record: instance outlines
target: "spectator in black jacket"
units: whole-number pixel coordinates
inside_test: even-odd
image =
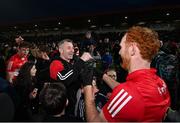
[[[19,74],[15,82],[14,81],[14,86],[17,96],[17,108],[15,114],[15,121],[30,121],[32,120],[32,116],[36,108],[34,107],[36,103],[33,101],[37,100],[38,88],[36,88],[36,84],[37,82],[35,77],[36,73],[36,67],[34,63],[35,62],[26,62],[21,68],[19,72]]]
[[[79,58],[75,58],[74,52],[74,48],[72,40],[68,39],[63,39],[65,40],[60,41],[58,45],[60,54],[59,58],[54,59],[51,63],[50,66],[50,77],[55,81],[61,82],[62,83],[66,86],[67,90],[68,100],[69,98],[69,104],[66,111],[67,112],[74,115],[74,111],[76,102],[76,95],[77,91],[80,87],[81,83],[80,74],[81,70],[85,65],[85,61],[92,59],[92,56],[88,53],[83,53],[83,55]],[[74,60],[73,58],[74,56]]]

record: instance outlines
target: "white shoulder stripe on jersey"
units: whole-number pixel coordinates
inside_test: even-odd
[[[121,99],[118,99],[114,105],[110,108],[109,112],[112,113],[114,110],[118,105],[119,104],[123,101],[122,100],[129,94],[126,92],[119,98]]]
[[[128,102],[132,99],[132,96],[127,93],[129,92],[127,92],[123,89],[119,92],[118,93],[113,99],[110,103],[107,109],[109,110],[109,112],[113,118]]]
[[[122,89],[114,98],[110,103],[108,107],[108,111],[109,109],[117,99],[124,91],[124,89]]]
[[[73,74],[73,70],[71,70],[63,76],[59,71],[58,74],[57,74],[60,80],[64,80],[69,77],[69,76]]]
[[[132,96],[128,96],[128,98],[116,109],[112,115],[113,118],[126,104],[132,99]]]

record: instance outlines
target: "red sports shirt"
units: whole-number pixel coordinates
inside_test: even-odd
[[[8,62],[6,71],[9,72],[14,72],[14,76],[18,76],[19,70],[22,65],[28,61],[27,57],[25,57],[21,58],[18,54],[13,55],[11,58],[10,58]]]
[[[156,75],[156,70],[154,69],[141,69],[143,70],[138,70],[131,73],[127,76],[126,81],[126,82],[117,86],[113,91],[109,101],[108,102],[103,108],[103,112],[105,117],[108,121],[114,122],[139,121],[162,121],[164,117],[165,113],[167,109],[170,105],[170,97],[165,83],[161,78]]]

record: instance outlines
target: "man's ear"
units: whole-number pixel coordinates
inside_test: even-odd
[[[136,46],[133,42],[130,47],[130,55],[133,56],[135,55],[136,51]]]
[[[133,47],[132,52],[131,56],[132,54],[132,56],[135,55],[136,51],[135,47]]]
[[[62,53],[63,51],[63,49],[61,48],[59,48],[59,52]]]

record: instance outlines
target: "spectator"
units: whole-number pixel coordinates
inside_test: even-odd
[[[75,122],[81,121],[81,120],[71,115],[69,115],[65,114],[65,109],[68,104],[68,101],[67,94],[65,86],[61,83],[49,83],[47,84],[46,84],[40,93],[40,101],[42,104],[42,105],[46,112],[46,114],[43,120],[43,121],[48,122],[70,122],[77,121]]]
[[[75,57],[74,53],[74,49],[72,40],[68,39],[63,39],[65,40],[60,41],[58,45],[59,49],[60,55],[57,59],[53,60],[51,64],[50,65],[50,76],[53,81],[57,81],[63,83],[67,89],[67,93],[69,102],[69,104],[66,111],[67,112],[74,115],[74,111],[76,102],[76,94],[81,85],[81,81],[79,78],[79,77],[81,70],[84,66],[86,61],[90,60],[92,58],[89,53],[85,53],[79,58],[77,58],[73,60],[73,57]]]
[[[32,119],[32,109],[34,109],[32,104],[32,100],[36,98],[38,89],[35,87],[36,83],[35,74],[36,76],[36,67],[34,63],[32,62],[26,62],[20,69],[19,74],[15,82],[14,81],[14,86],[17,94],[17,98],[18,104],[16,111],[15,118],[16,121],[31,121]]]
[[[74,43],[74,53],[75,55],[80,56],[80,53],[79,48],[77,43]]]
[[[112,49],[113,62],[115,66],[118,66],[120,61],[119,54],[118,53],[120,49],[119,45],[119,41],[116,41]]]
[[[93,93],[95,97],[94,100],[95,100],[96,108],[99,112],[100,112],[105,103],[106,103],[108,99],[104,94],[103,95],[99,89],[100,83],[97,83],[96,77],[93,77],[92,85],[93,87]],[[80,118],[84,121],[86,121],[85,111],[84,96],[84,91],[82,87],[81,90],[81,94],[80,98],[77,103],[77,108],[75,113],[75,117],[76,116]]]
[[[116,69],[110,68],[106,70],[107,75],[111,77],[112,79],[117,80],[117,74],[115,70]]]
[[[178,111],[174,110],[169,107],[169,109],[168,109],[166,117],[164,121],[167,122],[180,122],[180,113]]]
[[[37,63],[36,61],[37,74],[36,72],[37,77],[36,75],[38,81],[39,87],[42,88],[44,84],[44,82],[50,81],[49,72],[49,68],[51,61],[50,57],[49,56],[49,52],[50,52],[49,48],[45,45],[40,45],[38,50],[37,53],[38,55],[36,57]],[[46,75],[47,73],[48,70],[48,75]]]
[[[112,92],[112,90],[107,84],[103,82],[101,86],[103,88],[99,90],[102,91],[103,94],[107,96],[105,97],[108,97],[109,98]],[[109,67],[106,71],[105,69],[105,73],[114,80],[117,81],[117,74],[115,69],[111,67]]]
[[[18,47],[22,42],[23,44],[24,40],[21,35],[17,35],[15,38],[15,42]]]
[[[6,80],[0,77],[0,92],[2,92],[8,94],[11,98],[14,103],[15,108],[17,105],[17,99],[15,90],[13,86],[11,85],[13,84],[11,84]]]
[[[85,35],[85,39],[81,42],[81,48],[80,46],[81,51],[87,51],[85,52],[89,51],[90,45],[95,45],[96,43],[97,42],[93,39],[92,34],[92,32],[88,31],[87,31]]]
[[[170,51],[174,51],[172,50],[168,51],[169,47],[169,45],[165,46],[167,47],[164,46],[162,40],[161,43],[161,48],[154,58],[151,63],[151,67],[153,67],[157,69],[157,75],[161,77],[166,83],[169,91],[170,92],[171,100],[171,108],[173,109],[177,109],[178,105],[178,73],[178,60],[177,56],[171,53]]]
[[[102,57],[102,65],[104,70],[105,70],[111,66],[113,62],[113,59],[111,54],[110,53],[109,49],[107,49],[106,48],[105,53]]]
[[[148,28],[136,26],[129,29],[123,37],[120,44],[121,49],[120,49],[119,53],[122,57],[122,61],[121,65],[124,69],[128,70],[128,75],[124,84],[120,84],[112,79],[106,74],[101,74],[96,72],[98,76],[103,78],[103,79],[113,90],[109,101],[105,105],[100,113],[96,110],[95,105],[93,98],[92,87],[91,85],[92,81],[92,74],[91,69],[87,70],[83,73],[84,77],[83,76],[84,90],[85,99],[86,115],[87,121],[100,121],[119,122],[136,121],[140,122],[145,121],[151,122],[152,121],[162,121],[165,116],[167,110],[170,105],[170,98],[169,93],[167,87],[165,83],[161,78],[156,75],[156,70],[151,68],[150,67],[151,60],[158,51],[160,46],[157,33],[154,31]]]
[[[110,40],[108,37],[106,37],[104,38],[103,47],[106,47],[104,48],[109,49],[109,51],[112,51],[112,48]]]
[[[9,96],[5,93],[0,93],[0,110],[1,108],[0,117],[0,122],[6,122],[13,121],[14,115],[14,106],[13,102]]]
[[[95,45],[90,45],[89,47],[89,51],[88,51],[95,60],[101,60],[101,56]]]
[[[21,44],[25,41],[24,40],[22,37],[23,36],[17,35],[14,37],[15,42],[13,42],[10,50],[8,50],[7,59],[8,59],[12,56],[17,53],[20,45]]]
[[[19,71],[22,65],[28,61],[28,57],[30,44],[27,42],[23,42],[25,43],[21,43],[19,46],[18,52],[14,55],[10,57],[10,58],[7,64],[7,70],[6,68],[7,73],[7,77],[6,77],[9,82],[12,83],[13,83],[13,82],[18,75],[19,73]]]

